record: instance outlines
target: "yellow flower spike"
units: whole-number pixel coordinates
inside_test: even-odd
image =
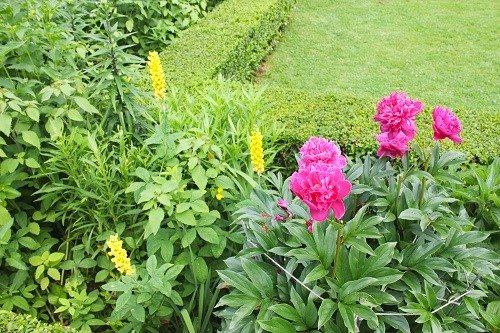
[[[148,62],[151,80],[154,94],[157,99],[161,99],[165,98],[166,94],[166,88],[164,72],[161,63],[160,58],[158,52],[154,51],[149,51]]]
[[[131,265],[130,260],[127,256],[126,250],[122,246],[124,242],[118,239],[118,234],[110,236],[106,243],[109,249],[108,255],[112,257],[111,260],[115,265],[116,268],[121,274],[132,275],[135,273],[135,269]]]
[[[221,200],[224,198],[223,193],[222,195],[223,189],[222,187],[218,187],[216,190],[216,196],[215,194],[216,199],[220,201]]]
[[[261,133],[258,128],[252,131],[250,138],[250,155],[253,168],[253,171],[261,175],[264,171],[264,161],[263,142],[263,138]]]

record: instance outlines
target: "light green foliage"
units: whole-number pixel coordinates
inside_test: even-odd
[[[271,88],[266,91],[265,96],[273,105],[270,112],[271,117],[277,120],[283,125],[284,129],[281,139],[292,148],[312,136],[320,136],[329,138],[337,142],[348,156],[362,156],[366,154],[374,154],[379,146],[374,136],[380,131],[373,119],[376,109],[377,100],[368,100],[324,94],[312,94],[306,91],[278,88]],[[500,150],[500,141],[496,139],[499,135],[500,114],[495,112],[455,109],[456,113],[461,120],[463,128],[462,134],[464,141],[458,146],[444,140],[443,145],[446,149],[453,149],[465,152],[470,159],[486,164],[495,158]],[[432,106],[426,108],[417,118],[418,133],[415,140],[423,147],[429,147],[433,145],[432,114]],[[289,159],[294,154],[290,154],[284,157]]]
[[[247,79],[257,67],[273,46],[274,39],[285,22],[294,0],[259,0],[255,1],[233,0],[227,0],[222,3],[201,22],[181,34],[180,38],[173,40],[170,45],[161,55],[167,82],[175,86],[195,86],[204,83],[220,74],[227,78],[231,78],[239,80]]]
[[[479,110],[498,111],[500,93],[497,87],[500,64],[496,40],[499,32],[497,13],[500,9],[499,2],[487,0],[457,2],[452,0],[427,1],[423,3],[415,0],[406,1],[338,0],[312,0],[298,2],[282,40],[265,64],[268,70],[261,81],[276,87],[306,90],[313,93],[326,93],[342,97],[346,95],[375,100],[393,90],[402,90],[419,99],[426,101],[428,105],[439,104],[458,109]]]
[[[51,325],[45,324],[39,321],[33,317],[28,315],[20,315],[4,310],[0,310],[0,331],[6,333],[76,333],[77,331],[68,327],[64,327],[58,324]]]
[[[381,159],[366,157],[363,161],[358,159],[347,167],[346,176],[353,184],[351,193],[345,201],[346,213],[341,221],[330,219],[323,223],[314,223],[312,232],[307,231],[306,224],[310,218],[308,209],[299,199],[292,199],[288,181],[272,174],[268,179],[274,190],[255,189],[250,198],[242,203],[237,214],[237,221],[245,231],[247,243],[238,256],[226,260],[227,268],[218,272],[222,280],[231,287],[231,292],[221,298],[218,304],[224,332],[288,332],[312,330],[322,332],[361,332],[368,331],[391,332],[395,329],[404,332],[418,331],[427,333],[439,331],[468,332],[483,332],[487,325],[497,325],[492,315],[498,311],[493,301],[498,298],[498,283],[493,281],[498,273],[499,255],[485,241],[490,236],[473,225],[482,217],[469,216],[463,209],[470,201],[459,201],[451,196],[453,185],[464,184],[456,170],[466,161],[465,155],[458,152],[441,152],[437,146],[431,152],[415,148],[417,157],[411,162],[406,156],[400,165]],[[276,205],[280,197],[288,200],[288,212]],[[284,221],[276,221],[277,214],[285,217]],[[301,282],[291,278],[290,273]]]
[[[171,42],[179,33],[197,22],[207,14],[219,0],[188,0],[172,1],[122,0],[110,1],[117,18],[118,29],[129,34],[123,44],[128,45],[137,44],[132,47],[131,51],[145,57],[150,50],[161,50]]]

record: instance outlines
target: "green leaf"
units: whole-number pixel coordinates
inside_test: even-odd
[[[50,117],[47,121],[45,125],[45,130],[49,133],[51,140],[54,140],[62,136],[64,129],[64,124],[61,118],[54,118]]]
[[[134,21],[131,19],[130,19],[126,21],[125,25],[128,31],[131,32],[133,29],[134,25]]]
[[[109,291],[120,291],[124,292],[130,290],[130,287],[124,283],[120,281],[113,281],[102,286],[103,289]]]
[[[328,271],[324,269],[322,265],[320,265],[322,264],[318,265],[313,269],[311,271],[305,278],[303,282],[304,283],[306,284],[310,282],[315,281],[322,278],[328,274]]]
[[[346,243],[352,246],[358,250],[364,253],[371,254],[369,255],[374,255],[374,253],[370,246],[367,243],[365,239],[351,237],[345,241]]]
[[[260,299],[261,295],[260,291],[252,284],[250,280],[238,273],[227,270],[223,270],[218,272],[221,279],[229,285],[235,288],[240,291],[246,295],[255,297]]]
[[[202,283],[206,281],[208,277],[208,267],[205,261],[202,257],[198,257],[194,260],[193,265],[193,271],[194,275],[197,280],[197,281]]]
[[[21,270],[28,270],[28,268],[24,262],[20,259],[20,255],[18,259],[18,257],[13,256],[6,259],[7,264],[12,267]]]
[[[184,224],[192,226],[196,226],[196,220],[192,210],[188,210],[181,213],[176,213],[175,216],[176,220]]]
[[[28,130],[22,132],[22,136],[23,140],[29,144],[38,148],[39,150],[40,148],[40,140],[38,136],[35,132]]]
[[[50,282],[48,278],[49,277],[44,277],[40,282],[40,286],[42,290],[46,290]]]
[[[326,324],[331,318],[337,308],[337,305],[330,299],[324,299],[321,304],[318,311],[319,320],[318,321],[318,330]]]
[[[182,309],[181,311],[181,315],[186,327],[188,331],[188,333],[196,333],[190,317],[188,312],[186,309]]]
[[[185,248],[189,246],[196,238],[196,229],[192,228],[186,231],[181,240],[181,244],[183,248]]]
[[[8,210],[4,207],[0,205],[0,220],[2,225],[7,222],[11,220],[12,218]]]
[[[64,258],[65,254],[60,252],[53,252],[55,253],[51,253],[48,258],[49,262],[54,263],[52,264],[56,264],[58,263]]]
[[[267,320],[259,320],[258,322],[261,328],[271,333],[296,333],[294,326],[284,319],[278,317]]]
[[[193,180],[200,190],[204,190],[206,187],[208,180],[204,169],[201,165],[197,165],[192,171],[191,173]]]
[[[47,273],[51,278],[57,281],[59,281],[61,277],[61,276],[58,270],[54,268],[48,268]]]
[[[35,279],[40,279],[40,278],[44,272],[45,270],[45,266],[43,265],[39,265],[36,270],[35,273]]]
[[[220,240],[218,235],[214,229],[210,227],[202,227],[196,229],[201,238],[210,243],[215,244],[219,244]]]
[[[274,288],[273,289],[274,284],[272,279],[268,273],[256,263],[250,260],[245,258],[240,258],[243,269],[250,279],[252,283],[256,286],[258,290],[260,290],[263,297],[267,297],[271,298],[273,294]]]
[[[202,200],[197,200],[190,203],[190,207],[196,212],[201,213],[209,213],[209,208],[207,204]]]
[[[357,332],[354,313],[352,309],[348,306],[343,304],[344,303],[338,303],[338,305],[339,311],[343,320],[344,324],[347,328],[350,333],[354,333]]]
[[[143,306],[139,304],[136,304],[136,305],[132,307],[131,311],[130,311],[133,317],[140,322],[144,323],[145,321],[145,310]]]
[[[297,310],[288,304],[277,304],[270,306],[268,309],[274,312],[280,316],[288,320],[304,325],[301,315],[299,314]]]
[[[341,300],[353,293],[361,290],[365,288],[378,282],[378,280],[374,278],[370,277],[364,277],[357,280],[347,282],[342,285],[339,290],[339,299]]]
[[[36,122],[39,122],[39,110],[37,108],[29,107],[27,109],[26,107],[26,112],[29,118],[30,118]]]
[[[107,270],[102,270],[98,272],[95,277],[95,282],[101,282],[105,280],[109,275],[109,271]]]
[[[40,164],[33,158],[27,158],[25,161],[25,165],[29,167],[34,169],[39,168],[40,168]]]
[[[10,136],[10,132],[12,120],[12,117],[9,115],[5,113],[0,113],[0,132],[1,132],[6,136]]]
[[[150,234],[156,235],[156,234],[160,228],[162,222],[164,218],[165,214],[162,208],[155,208],[151,210],[150,210],[148,214],[148,223],[145,228],[145,233],[144,237],[147,238]]]
[[[411,333],[410,327],[407,320],[404,316],[388,315],[390,316],[382,316],[380,317],[381,319],[392,327],[401,331],[402,332],[407,333]]]
[[[35,250],[39,248],[40,246],[40,244],[30,237],[20,237],[18,240],[20,244],[27,248],[31,250]]]
[[[417,220],[419,221],[422,217],[423,213],[418,209],[414,208],[409,208],[400,213],[399,217],[400,219],[411,220]]]
[[[78,110],[72,108],[67,111],[67,113],[68,117],[72,120],[78,122],[80,122],[84,120],[84,119]]]
[[[489,303],[488,304],[486,310],[487,311],[481,311],[481,313],[484,319],[495,329],[500,329],[500,301],[493,301]]]
[[[98,114],[99,112],[95,107],[91,105],[89,101],[85,98],[83,97],[75,96],[74,99],[75,103],[84,111],[93,114]]]

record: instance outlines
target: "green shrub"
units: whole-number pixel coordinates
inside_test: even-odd
[[[499,314],[498,301],[498,252],[487,243],[491,233],[482,231],[474,225],[482,219],[464,212],[469,199],[457,200],[451,196],[455,182],[463,184],[456,171],[466,160],[464,154],[457,152],[440,153],[437,145],[430,154],[423,153],[412,161],[405,155],[402,162],[367,156],[364,160],[358,159],[347,166],[345,175],[354,186],[345,201],[346,212],[340,220],[331,216],[322,223],[312,220],[309,207],[290,192],[290,179],[284,180],[280,175],[267,178],[273,186],[272,190],[255,189],[250,199],[241,203],[236,221],[246,232],[246,247],[236,256],[226,260],[227,270],[217,271],[231,292],[223,296],[217,306],[222,308],[218,314],[223,320],[222,331],[243,333],[260,332],[327,332],[331,333],[380,332],[472,332],[497,331]],[[339,190],[333,189],[329,193],[326,187],[318,200],[312,194],[308,199],[316,203]],[[288,202],[284,207],[280,199]]]
[[[282,124],[284,128],[281,138],[288,147],[289,151],[311,136],[320,136],[329,138],[337,142],[341,147],[344,153],[350,156],[362,156],[366,154],[374,154],[378,147],[375,136],[378,132],[377,124],[373,120],[375,110],[376,101],[329,95],[313,94],[304,91],[273,88],[264,93],[268,100],[275,104],[271,109],[271,116]],[[454,148],[467,154],[470,159],[483,163],[487,163],[495,158],[500,150],[499,131],[500,113],[458,109],[453,111],[460,117],[463,127],[462,135],[464,140],[462,144],[456,145],[445,141],[441,145],[446,149]],[[433,145],[432,135],[432,120],[431,111],[433,107],[429,105],[417,118],[418,133],[415,141],[423,148]],[[289,154],[286,158],[290,159],[293,154]]]
[[[39,321],[35,318],[29,315],[23,315],[3,310],[0,310],[0,332],[5,333],[76,333],[77,331],[73,329],[56,324],[49,325]]]
[[[272,47],[274,39],[285,22],[294,0],[257,0],[253,1],[239,0],[226,0],[213,11],[203,20],[191,28],[180,34],[180,38],[174,40],[161,56],[168,83],[178,86],[193,86],[211,79],[220,74],[226,77],[240,80],[248,78],[257,67]]]

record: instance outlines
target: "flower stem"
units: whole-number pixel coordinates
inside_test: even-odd
[[[335,278],[336,274],[336,272],[339,260],[340,260],[340,253],[341,247],[343,240],[343,225],[341,229],[337,231],[336,248],[334,265],[333,267],[332,278]]]

